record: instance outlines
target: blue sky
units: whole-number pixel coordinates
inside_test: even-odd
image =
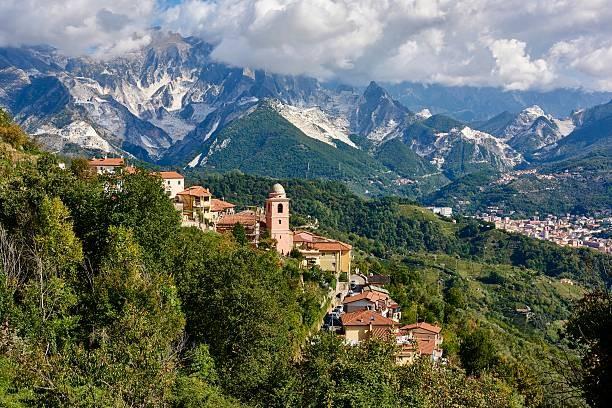
[[[9,0],[0,3],[0,45],[51,44],[70,56],[94,52],[94,57],[109,58],[146,46],[151,39],[149,29],[154,25],[166,30],[199,37],[215,45],[213,56],[221,62],[287,74],[301,74],[353,83],[365,83],[371,80],[398,82],[406,80],[453,85],[489,85],[512,89],[549,89],[559,87],[581,87],[596,90],[612,90],[612,8],[609,0],[380,0],[161,0],[31,0],[25,1]]]

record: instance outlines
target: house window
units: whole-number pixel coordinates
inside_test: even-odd
[[[282,224],[282,220],[279,220],[279,225]]]
[[[283,213],[283,204],[278,204],[277,211],[278,209],[278,213]]]
[[[181,180],[178,180],[177,183],[179,186],[181,184]]]

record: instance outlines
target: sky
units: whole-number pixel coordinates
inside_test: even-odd
[[[0,46],[48,44],[69,55],[91,55],[98,58],[110,58],[146,46],[151,39],[150,28],[155,26],[187,36],[196,36],[214,45],[213,57],[222,63],[285,74],[313,76],[323,80],[338,80],[353,84],[363,84],[373,80],[384,82],[406,81],[455,85],[493,86],[511,90],[545,90],[562,87],[581,87],[586,89],[612,91],[612,0],[60,0],[1,0],[0,5]]]

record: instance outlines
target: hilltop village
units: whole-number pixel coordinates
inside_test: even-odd
[[[421,321],[406,325],[401,324],[401,311],[398,303],[391,298],[384,285],[389,283],[388,277],[380,275],[363,275],[352,268],[353,252],[351,245],[304,230],[291,230],[289,222],[290,216],[290,200],[281,184],[273,184],[263,206],[257,205],[238,211],[236,205],[215,197],[208,188],[201,186],[186,186],[184,176],[174,171],[163,171],[152,173],[161,178],[163,188],[176,209],[181,215],[182,225],[220,233],[232,233],[238,224],[242,227],[249,242],[257,247],[264,237],[269,238],[281,256],[297,256],[300,260],[300,266],[305,269],[318,268],[323,271],[333,274],[336,285],[329,288],[327,311],[321,329],[343,336],[347,344],[355,345],[372,338],[388,340],[394,339],[398,347],[397,364],[411,364],[417,356],[426,356],[436,363],[442,359],[442,341],[441,326]],[[127,165],[123,158],[94,158],[89,161],[90,168],[98,174],[134,173],[137,169]]]

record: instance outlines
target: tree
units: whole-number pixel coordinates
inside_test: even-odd
[[[463,335],[459,351],[459,355],[463,366],[469,375],[479,376],[484,372],[494,367],[497,363],[497,349],[495,344],[492,339],[490,332],[482,328],[478,328],[464,336]]]
[[[148,267],[152,267],[160,271],[169,271],[173,269],[172,260],[172,249],[180,227],[180,216],[165,193],[158,177],[153,177],[142,170],[134,174],[123,174],[108,181],[122,187],[116,191],[109,190],[104,199],[100,222],[104,225],[111,226],[124,226],[132,229],[134,238],[141,248],[143,261]]]
[[[16,149],[25,149],[32,148],[34,144],[27,134],[23,131],[19,125],[15,124],[9,114],[0,108],[0,141],[7,143]]]
[[[134,233],[126,227],[110,227],[107,247],[101,266],[99,275],[95,277],[92,303],[95,308],[90,324],[92,329],[86,354],[87,366],[83,367],[90,387],[103,385],[125,404],[131,405],[161,406],[170,397],[177,365],[175,343],[179,340],[184,324],[176,289],[170,277],[145,268],[140,247],[135,241]]]
[[[84,179],[90,178],[96,175],[95,170],[89,165],[89,161],[84,158],[73,158],[70,164],[70,170],[77,178]]]
[[[246,235],[246,231],[243,225],[239,223],[235,223],[232,229],[232,234],[233,236],[240,245],[244,245],[248,244],[248,240]]]
[[[241,246],[226,237],[190,228],[182,230],[177,241],[175,266],[177,284],[187,320],[186,330],[189,337],[194,342],[208,344],[216,365],[224,389],[245,400],[251,400],[272,387],[274,375],[289,364],[303,333],[300,329],[301,319],[297,292],[298,284],[286,276],[275,251],[262,251],[246,246]]]
[[[54,267],[60,270],[74,270],[83,260],[83,252],[81,243],[74,233],[69,211],[60,199],[56,197],[52,198],[45,197],[40,206],[38,220],[38,233],[35,237],[34,240],[42,252],[45,259],[52,263]]]
[[[577,303],[573,315],[566,325],[566,335],[574,342],[574,346],[581,352],[583,377],[581,385],[587,402],[593,407],[608,407],[612,399],[612,294],[608,291],[598,290],[587,294],[584,298]]]

